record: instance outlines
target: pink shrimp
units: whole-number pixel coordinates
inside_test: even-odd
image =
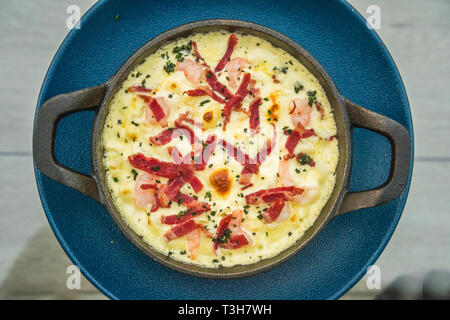
[[[250,236],[241,228],[242,217],[243,215],[243,211],[239,209],[235,209],[232,213],[232,218],[228,227],[230,229],[231,233],[235,235],[242,234],[247,240],[249,244],[252,244],[252,240]]]
[[[294,186],[295,184],[292,179],[289,172],[288,160],[284,159],[282,159],[279,163],[279,174],[282,186]]]
[[[295,182],[293,181],[289,171],[288,159],[282,159],[279,163],[279,174],[282,186],[295,186]],[[304,194],[300,194],[302,195],[297,195],[293,196],[293,201],[297,203],[301,203],[304,202],[305,196]],[[282,213],[289,209],[286,204],[283,209]]]
[[[292,100],[292,101],[289,108],[291,116],[291,120],[294,126],[296,127],[300,124],[304,127],[306,128],[310,124],[312,107],[311,108],[308,104],[308,99],[304,98],[303,99],[297,98],[296,98]]]
[[[289,218],[291,213],[290,204],[287,202],[285,202],[284,205],[283,209],[282,209],[280,214],[276,220],[274,221],[279,222],[280,222],[284,221]]]
[[[175,70],[184,72],[186,78],[191,82],[197,84],[200,82],[203,76],[203,70],[202,66],[198,63],[190,59],[187,59],[182,62],[177,62]]]
[[[187,246],[187,253],[190,259],[195,260],[198,256],[200,247],[201,239],[201,229],[197,228],[186,234]]]
[[[161,124],[162,128],[167,126],[167,118],[169,117],[170,113],[170,109],[166,103],[164,98],[160,97],[155,98],[155,99],[158,103],[158,104],[161,108],[164,115],[159,115],[160,117],[162,116],[162,118],[158,121],[153,112],[151,108],[149,102],[146,106],[145,111],[145,116],[147,121],[151,124]]]
[[[143,185],[150,185],[156,183],[156,177],[148,173],[141,173],[138,178],[135,185],[134,194],[134,198],[135,202],[138,207],[144,207],[149,204],[154,204],[156,201],[156,190],[153,188],[144,189],[140,187]]]
[[[224,69],[228,70],[229,83],[231,88],[236,89],[238,86],[238,79],[241,74],[243,69],[247,67],[251,66],[250,62],[244,58],[238,57],[236,57],[229,61]]]

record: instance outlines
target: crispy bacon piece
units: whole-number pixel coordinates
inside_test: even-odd
[[[263,217],[266,222],[266,223],[270,223],[276,220],[280,215],[282,210],[285,205],[285,201],[281,200],[277,200],[269,207],[267,211],[263,212]]]
[[[216,235],[213,248],[215,255],[218,248],[219,247],[227,249],[236,249],[246,245],[250,243],[251,239],[241,228],[242,214],[242,210],[234,210],[233,213],[226,216],[221,220],[217,229]],[[229,229],[229,235],[225,235],[226,229]]]
[[[261,103],[261,98],[257,96],[252,102],[249,107],[249,111],[250,115],[249,123],[251,134],[254,135],[259,132],[260,128],[260,122],[259,107]]]
[[[195,120],[189,117],[189,111],[188,111],[184,113],[179,115],[178,120],[177,118],[176,122],[185,122],[190,124],[194,126],[195,127],[202,129],[202,123]]]
[[[178,164],[167,162],[161,161],[155,158],[148,158],[141,153],[129,156],[129,161],[132,166],[138,169],[148,172],[157,176],[174,179],[181,175],[184,179],[184,181],[189,183],[195,192],[199,192],[203,188],[203,184],[201,182],[194,174],[194,166],[191,164]]]
[[[249,242],[247,238],[244,234],[235,234],[237,235],[233,235],[228,239],[227,243],[221,244],[220,245],[221,248],[232,249],[236,249],[244,246],[248,244],[249,244]]]
[[[286,142],[285,147],[287,149],[288,153],[292,155],[297,145],[300,140],[301,136],[299,132],[294,130],[295,131],[292,131],[288,138]]]
[[[189,118],[185,115],[181,115],[175,122],[175,128],[169,128],[162,131],[158,134],[156,136],[150,137],[150,141],[156,145],[164,145],[168,143],[172,140],[181,136],[185,136],[189,139],[195,150],[198,150],[200,141],[191,128],[183,124],[183,121],[190,123],[194,125],[199,125],[195,121]]]
[[[169,128],[162,131],[155,136],[151,137],[150,138],[151,143],[155,145],[164,145],[170,142],[173,138],[174,128]]]
[[[162,108],[156,99],[152,99],[149,105],[150,109],[152,110],[153,114],[158,122],[160,122],[165,116],[165,114]]]
[[[187,234],[198,227],[194,220],[191,219],[183,223],[174,225],[171,229],[164,234],[164,237],[166,241],[170,241],[183,236]]]
[[[178,192],[176,196],[174,197],[173,201],[175,201],[179,204],[182,204],[187,207],[186,213],[180,216],[177,215],[161,216],[161,222],[165,224],[177,224],[182,223],[210,210],[210,206],[208,203],[199,201],[191,196]]]
[[[216,101],[222,104],[225,104],[226,102],[227,101],[217,95],[211,88],[205,86],[201,86],[194,89],[185,91],[184,93],[189,94],[187,95],[196,97],[199,96],[203,96],[207,95],[209,96]]]
[[[202,61],[202,65],[209,69],[209,65],[205,62],[203,58],[200,54],[198,50],[198,48],[196,42],[192,41],[192,47],[194,55],[198,61],[196,62]]]
[[[253,183],[249,183],[251,184],[248,184],[242,187],[241,190],[245,190],[253,186]]]
[[[130,92],[145,92],[149,93],[152,92],[152,89],[146,88],[142,86],[130,86],[127,90]]]
[[[146,114],[146,117],[151,124],[155,119],[161,126],[162,128],[167,127],[167,118],[169,114],[170,110],[166,104],[163,98],[154,98],[145,95],[139,94],[138,96],[144,100],[147,105],[147,106],[151,112],[150,114]],[[154,117],[154,120],[152,120],[152,117]]]
[[[293,154],[296,147],[298,143],[301,139],[310,137],[316,135],[314,129],[306,129],[299,124],[294,130],[290,133],[285,145],[285,148],[288,150],[289,154]]]
[[[170,180],[169,181],[166,185],[162,185],[158,190],[157,195],[160,206],[165,208],[170,206],[169,205],[170,201],[171,201],[175,198],[179,191],[181,187],[185,184],[185,181],[184,176],[180,175],[175,178]]]
[[[238,107],[248,93],[249,92],[248,87],[250,80],[251,76],[250,73],[245,73],[242,81],[235,95],[228,100],[224,107],[222,112],[224,117],[223,131],[224,129],[225,131],[227,123],[231,120],[230,119],[231,113],[233,109]]]
[[[217,65],[215,69],[215,71],[216,73],[221,71],[225,66],[229,60],[233,52],[234,48],[238,41],[238,38],[233,34],[231,34],[228,40],[228,46],[226,51],[224,55]]]
[[[284,187],[279,187],[268,189],[262,190],[249,194],[245,196],[246,203],[250,205],[254,205],[262,203],[272,203],[278,201],[278,200],[289,201],[293,200],[295,195],[300,195],[303,193],[304,189],[293,186],[288,186]]]
[[[140,188],[145,190],[150,189],[157,189],[157,185],[155,184],[142,184],[140,187]]]
[[[181,173],[181,166],[173,163],[161,161],[155,158],[149,158],[142,154],[143,153],[139,153],[128,157],[128,159],[131,165],[136,168],[142,170],[160,177],[171,178],[173,179]]]
[[[230,222],[232,218],[232,215],[230,214],[221,219],[221,220],[217,229],[215,240],[213,246],[213,250],[215,254],[219,246],[219,241],[218,243],[217,239],[222,237],[223,236],[226,229],[227,229]]]
[[[207,69],[205,74],[207,83],[209,84],[213,91],[215,91],[222,95],[225,99],[225,100],[229,99],[233,97],[233,95],[224,84],[220,83],[217,78],[215,74],[209,69]]]

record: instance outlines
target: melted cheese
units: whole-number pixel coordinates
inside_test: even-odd
[[[250,72],[263,99],[260,107],[261,127],[260,133],[251,138],[249,131],[249,118],[244,112],[233,112],[226,131],[222,130],[223,119],[220,114],[223,106],[208,96],[192,97],[182,93],[199,86],[187,80],[182,71],[166,72],[164,67],[168,61],[177,63],[173,48],[187,43],[191,40],[196,42],[200,53],[208,64],[214,69],[226,50],[229,32],[211,32],[180,39],[161,48],[149,57],[132,71],[112,101],[103,132],[104,166],[107,171],[107,182],[115,203],[125,222],[154,249],[177,260],[211,268],[250,264],[276,255],[294,244],[314,222],[331,194],[335,183],[335,171],[338,161],[338,139],[328,139],[336,135],[336,127],[331,108],[324,91],[316,78],[299,62],[285,51],[260,38],[250,35],[236,34],[239,40],[232,57],[243,57],[253,65],[244,71]],[[127,157],[140,152],[148,156],[171,162],[167,147],[176,146],[184,156],[193,149],[187,139],[175,139],[163,147],[151,145],[148,138],[156,135],[163,130],[160,125],[151,125],[145,120],[144,103],[135,93],[126,91],[130,86],[143,84],[153,90],[153,97],[164,97],[171,111],[168,120],[170,128],[180,114],[189,111],[190,117],[203,124],[204,133],[199,127],[193,129],[203,141],[211,133],[236,145],[251,156],[255,155],[273,134],[272,122],[276,127],[279,136],[275,148],[259,168],[259,173],[252,176],[253,186],[243,191],[238,181],[243,166],[218,147],[212,155],[206,169],[195,173],[205,187],[196,195],[187,183],[181,191],[211,204],[211,211],[195,217],[196,222],[204,225],[210,232],[215,233],[221,218],[236,208],[245,208],[242,227],[252,238],[252,244],[236,249],[219,249],[219,255],[215,256],[212,249],[212,240],[202,233],[200,249],[197,259],[191,260],[186,253],[186,236],[167,242],[162,235],[171,228],[161,223],[161,215],[177,214],[186,208],[175,203],[169,208],[162,208],[150,214],[150,206],[145,208],[136,206],[133,196],[136,175],[144,172],[131,167]],[[306,153],[315,161],[315,166],[301,165],[294,158],[288,161],[290,176],[297,186],[307,188],[305,205],[287,202],[290,213],[289,219],[280,222],[266,223],[258,217],[268,204],[246,206],[244,195],[260,190],[281,186],[278,170],[280,160],[286,152],[284,146],[288,137],[282,133],[284,127],[293,128],[289,113],[289,105],[293,98],[307,98],[307,91],[314,91],[325,112],[325,118],[313,107],[309,129],[313,128],[317,135],[300,141],[294,152]],[[230,189],[224,196],[217,193],[210,182],[210,175],[225,167],[231,179]],[[228,85],[227,72],[222,71],[218,77],[221,82]],[[213,120],[206,123],[203,116],[208,111],[212,112]],[[245,110],[253,98],[247,95],[242,104]],[[303,88],[296,93],[295,88],[300,82]],[[274,74],[279,83],[273,81]],[[165,183],[167,179],[161,178],[161,182]],[[204,81],[198,85],[207,85]],[[185,58],[194,59],[193,55]]]

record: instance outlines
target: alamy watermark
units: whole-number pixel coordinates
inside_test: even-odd
[[[371,290],[377,290],[381,289],[381,270],[379,266],[375,265],[372,265],[367,268],[366,275],[366,287]]]
[[[67,277],[66,284],[67,289],[71,290],[78,289],[76,290],[81,289],[81,273],[79,267],[74,265],[69,265],[66,270],[66,272],[69,276]]]
[[[368,15],[366,19],[367,27],[370,29],[374,29],[378,30],[381,29],[381,10],[379,6],[377,5],[371,5],[367,7],[366,12]]]
[[[80,18],[81,20],[81,10],[79,6],[77,5],[69,5],[66,10],[66,13],[70,15],[68,17],[66,20],[66,25],[68,29],[80,29],[81,27]]]

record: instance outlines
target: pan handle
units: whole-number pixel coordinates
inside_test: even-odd
[[[359,127],[374,131],[388,138],[391,145],[392,157],[390,172],[389,176],[386,182],[380,186],[370,190],[358,192],[349,192],[345,195],[342,203],[338,211],[337,215],[345,213],[350,211],[377,206],[388,202],[400,196],[404,189],[407,183],[409,175],[409,166],[411,154],[411,142],[407,129],[399,123],[389,118],[374,112],[368,110],[345,99],[344,100],[351,121],[352,127]]]
[[[77,190],[86,195],[101,203],[97,183],[93,175],[84,175],[64,166],[57,161],[54,155],[54,146],[57,124],[61,118],[73,113],[85,110],[96,110],[101,103],[106,92],[106,84],[101,85],[69,93],[56,96],[46,101],[39,110],[36,120],[33,132],[33,157],[38,169],[45,175],[54,180],[64,185]]]

